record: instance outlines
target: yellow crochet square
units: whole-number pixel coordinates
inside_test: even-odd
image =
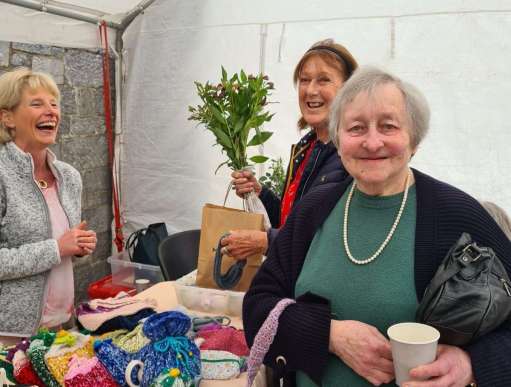
[[[73,351],[64,354],[60,356],[50,357],[45,358],[48,369],[61,386],[64,386],[64,378],[68,370],[68,364],[71,357],[75,355],[82,357],[91,358],[94,356],[93,346],[93,342],[90,338],[86,344],[86,345]]]

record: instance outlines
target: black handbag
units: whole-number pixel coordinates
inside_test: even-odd
[[[436,328],[441,332],[440,343],[460,346],[465,345],[483,335],[495,329],[511,318],[511,284],[507,273],[502,263],[491,248],[478,246],[468,233],[463,233],[454,246],[450,249],[425,292],[416,314],[416,320]]]
[[[165,223],[154,223],[145,228],[139,229],[131,234],[126,241],[126,249],[129,253],[130,260],[134,262],[151,265],[159,266],[158,251],[159,244],[168,236],[168,234]]]

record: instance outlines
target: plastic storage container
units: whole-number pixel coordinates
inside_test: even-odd
[[[132,262],[127,259],[127,252],[121,252],[119,254],[112,256],[107,259],[111,266],[112,278],[112,283],[114,284],[136,288],[136,280],[146,279],[149,282],[143,281],[148,287],[164,280],[159,266],[148,265]]]
[[[242,304],[245,293],[225,290],[220,290],[198,287],[193,285],[183,284],[176,282],[174,284],[178,301],[182,305],[187,308],[197,311],[233,316],[241,316],[242,312]]]
[[[134,287],[124,286],[117,284],[112,284],[112,275],[109,275],[97,281],[92,283],[88,287],[88,295],[89,299],[103,299],[107,298],[114,297],[120,292],[125,292],[131,295],[136,294],[136,290]]]

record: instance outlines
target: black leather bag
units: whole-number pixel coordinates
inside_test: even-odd
[[[441,333],[440,342],[456,346],[464,345],[493,330],[511,318],[511,284],[507,273],[502,263],[491,248],[478,246],[467,233],[463,233],[459,239],[447,254],[428,287],[420,304],[416,316],[417,321],[430,325],[438,329]]]
[[[151,265],[159,266],[158,251],[159,244],[168,236],[168,234],[165,223],[154,223],[145,228],[140,229],[132,233],[128,238],[126,242],[126,249],[129,253],[130,260],[134,262]]]

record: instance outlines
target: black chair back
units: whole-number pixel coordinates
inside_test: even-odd
[[[164,279],[170,281],[175,280],[189,273],[197,268],[200,236],[200,229],[195,230],[190,230],[172,234],[162,241],[159,246],[158,256],[160,265]]]

